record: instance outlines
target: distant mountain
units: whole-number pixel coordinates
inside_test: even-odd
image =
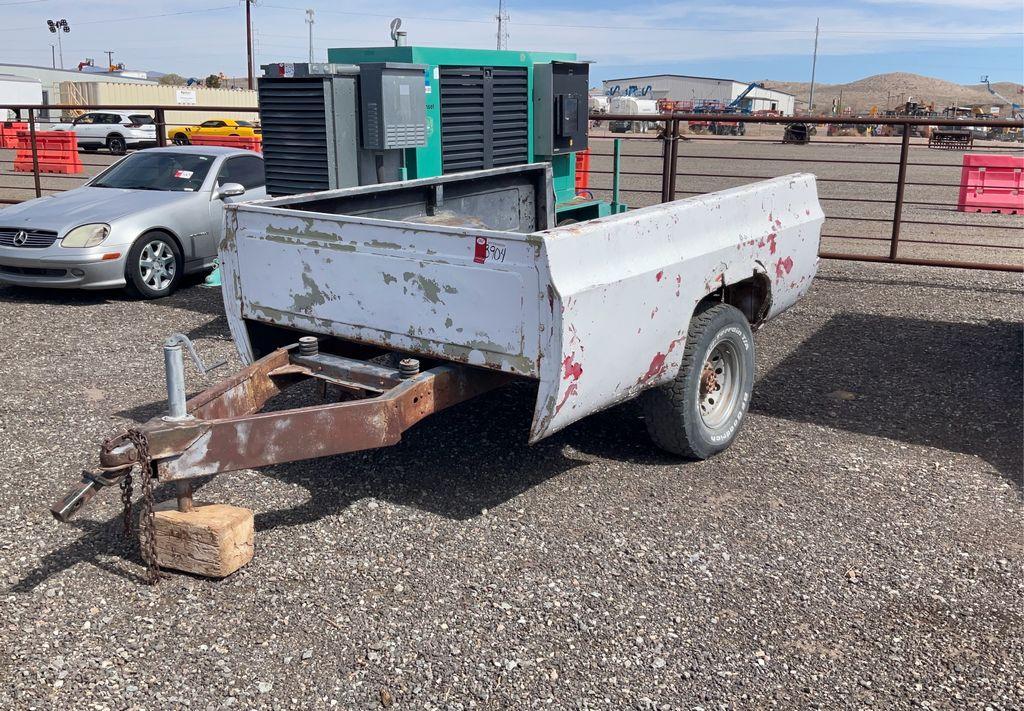
[[[898,106],[910,99],[925,104],[934,103],[937,111],[951,105],[975,105],[1002,106],[1001,114],[1005,115],[1009,112],[1006,103],[989,93],[984,84],[962,85],[940,79],[910,73],[897,72],[871,76],[844,84],[828,84],[816,83],[814,102],[819,111],[831,108],[833,99],[842,95],[842,106],[852,108],[854,112],[866,112],[876,105],[880,111]],[[798,102],[807,103],[809,82],[787,82],[764,80],[765,86],[796,95]],[[1018,93],[1020,85],[1008,82],[992,83],[993,89],[1014,102],[1024,105],[1024,95]]]

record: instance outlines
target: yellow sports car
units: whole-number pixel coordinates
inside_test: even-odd
[[[167,137],[176,145],[190,145],[190,135],[231,136],[241,136],[252,137],[261,135],[261,129],[255,124],[249,121],[229,119],[212,119],[193,126],[176,126],[168,128]]]

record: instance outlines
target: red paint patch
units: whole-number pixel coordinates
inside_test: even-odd
[[[569,379],[570,377],[575,381],[579,379],[583,372],[583,368],[581,364],[577,362],[574,362],[574,354],[569,354],[563,361],[564,374],[563,379]]]
[[[793,267],[793,261],[791,257],[786,257],[785,259],[781,259],[776,262],[775,267],[777,280],[784,279],[785,275],[789,274]]]
[[[647,372],[638,379],[638,383],[646,382],[652,378],[659,376],[663,373],[666,367],[666,360],[668,353],[672,352],[676,345],[680,344],[685,340],[685,336],[682,336],[669,343],[666,353],[657,352],[653,357]]]
[[[640,378],[640,382],[645,382],[661,374],[665,368],[665,361],[667,354],[659,352],[658,351],[652,359],[647,372]]]
[[[770,251],[770,254],[775,254],[777,246],[776,241],[777,233],[770,233],[768,236],[768,243]]]
[[[487,251],[487,237],[476,237],[475,242],[474,263],[482,264],[486,261]]]
[[[656,281],[660,282],[663,277],[664,272],[663,271],[659,271],[656,275]]]
[[[777,219],[774,222],[774,224],[778,227],[782,225],[782,224],[781,220]]]

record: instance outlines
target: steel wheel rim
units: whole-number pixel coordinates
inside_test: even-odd
[[[698,407],[703,424],[710,429],[717,429],[728,423],[735,413],[739,401],[741,374],[741,359],[739,351],[731,341],[723,340],[718,342],[706,357],[701,373]]]
[[[174,254],[167,243],[161,240],[153,240],[145,245],[140,253],[139,264],[139,272],[143,282],[150,288],[156,291],[160,291],[169,287],[176,273],[176,262]]]

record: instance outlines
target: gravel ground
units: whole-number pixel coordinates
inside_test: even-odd
[[[162,409],[161,339],[175,330],[190,334],[209,358],[232,354],[217,291],[193,287],[159,302],[132,302],[117,295],[0,289],[0,426],[5,514],[0,521],[0,708],[494,708],[1023,708],[1024,704],[1024,546],[1022,542],[1022,286],[1018,275],[827,262],[807,299],[758,335],[759,373],[751,415],[733,448],[706,463],[681,462],[653,449],[636,408],[627,405],[589,418],[531,448],[526,445],[531,388],[512,386],[436,416],[413,429],[392,449],[222,475],[200,489],[197,498],[255,509],[258,553],[251,564],[222,582],[172,574],[153,589],[143,584],[136,545],[120,540],[117,496],[105,492],[68,527],[52,522],[46,509],[95,457],[96,442],[118,424]]]

